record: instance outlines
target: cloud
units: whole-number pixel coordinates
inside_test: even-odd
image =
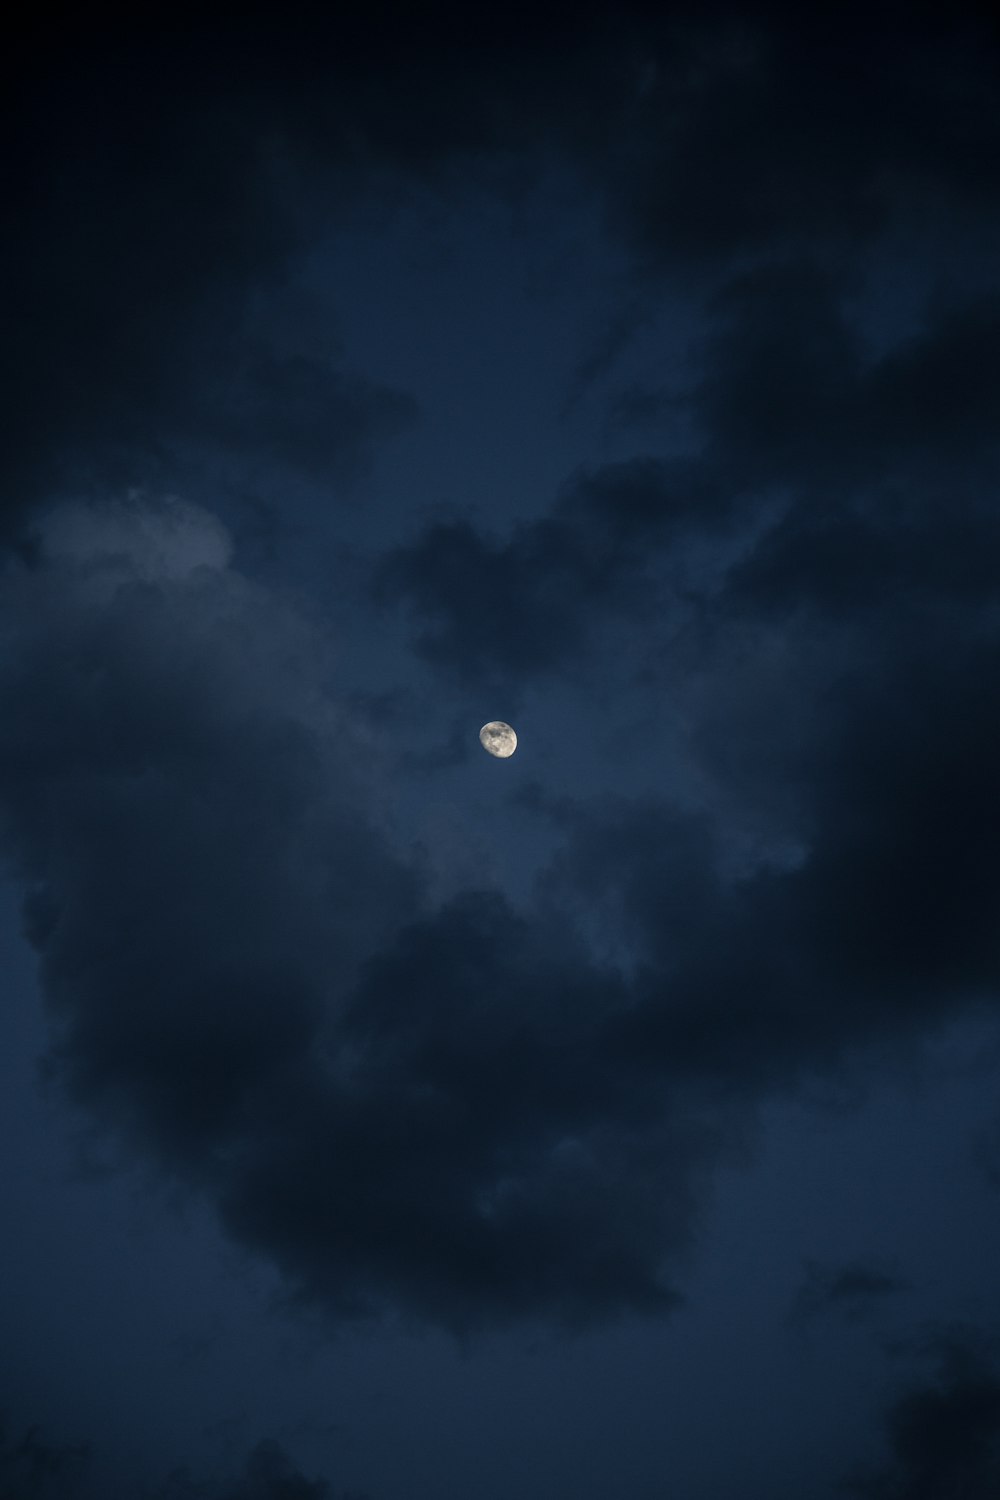
[[[915,12],[902,21],[890,6],[875,5],[845,26],[842,13],[822,7],[809,13],[776,3],[733,12],[729,6],[674,7],[664,21],[662,45],[653,49],[631,117],[642,147],[631,137],[613,139],[607,153],[610,203],[619,229],[631,238],[646,265],[679,267],[696,277],[741,255],[822,245],[838,257],[899,219],[925,228],[943,216],[995,214],[988,163],[997,146],[997,121],[990,105],[990,71],[997,44],[996,30],[975,6],[959,7],[945,32]]]
[[[643,807],[609,831],[598,826],[571,845],[566,863],[575,881],[590,879],[623,904],[650,972],[649,989],[617,1024],[619,1042],[631,1056],[655,1061],[687,1057],[690,1066],[752,1079],[758,1068],[779,1077],[787,1066],[821,1065],[846,1043],[875,1042],[947,1015],[956,1005],[996,994],[998,974],[992,911],[997,889],[991,861],[999,830],[990,809],[1000,722],[980,689],[1000,667],[1000,646],[992,639],[971,644],[943,633],[936,639],[888,637],[866,663],[831,668],[831,643],[822,636],[779,684],[777,704],[761,697],[752,653],[736,691],[719,692],[696,732],[704,773],[720,785],[717,820],[686,830],[660,808]],[[761,851],[746,876],[725,876],[727,811],[734,802]],[[787,740],[774,732],[774,710],[797,716]],[[794,837],[800,845],[790,861],[772,853]]]
[[[4,349],[12,376],[5,393],[8,433],[0,479],[0,517],[9,536],[31,507],[55,491],[176,481],[179,447],[236,444],[238,460],[279,462],[335,482],[365,461],[372,441],[393,430],[412,408],[407,397],[372,386],[344,369],[338,353],[321,359],[304,347],[283,351],[253,328],[255,299],[262,288],[277,294],[293,260],[358,200],[381,202],[401,181],[427,183],[461,158],[551,136],[562,105],[551,97],[553,79],[572,78],[561,99],[582,97],[590,53],[542,11],[533,32],[539,56],[521,46],[523,32],[499,11],[464,29],[447,9],[414,18],[390,4],[353,17],[255,10],[235,38],[229,25],[206,17],[187,28],[168,18],[148,32],[109,12],[65,25],[58,37],[29,23],[11,41],[11,64],[4,99],[5,138],[18,142],[5,183],[10,230],[3,245],[3,277],[13,296]]]
[[[499,897],[468,894],[402,931],[393,946],[372,961],[348,1011],[339,1041],[348,1076],[338,1094],[318,1082],[270,1126],[266,1145],[235,1159],[222,1193],[223,1219],[242,1241],[270,1250],[287,1274],[347,1313],[383,1306],[386,1292],[423,1318],[464,1332],[520,1319],[577,1327],[627,1311],[666,1312],[677,1300],[666,1270],[670,1255],[686,1248],[695,1198],[694,1173],[715,1147],[711,1128],[672,1114],[650,1095],[629,1097],[627,1078],[601,1064],[601,1025],[622,996],[614,980],[594,969],[580,949],[542,923],[515,917]]]
[[[421,90],[406,87],[410,57],[403,41],[394,52],[382,28],[256,15],[234,40],[231,29],[206,18],[190,29],[166,22],[151,36],[109,13],[51,35],[27,25],[17,39],[3,108],[9,139],[19,141],[7,186],[11,230],[3,245],[4,278],[14,297],[4,348],[13,377],[5,394],[9,431],[0,478],[0,516],[9,535],[29,508],[55,491],[175,480],[183,451],[196,444],[225,448],[244,464],[271,463],[339,483],[367,461],[372,445],[412,415],[412,400],[347,372],[336,346],[321,356],[303,346],[284,349],[254,326],[255,295],[265,288],[281,300],[281,281],[296,254],[358,190],[384,191],[380,160],[418,170]],[[431,160],[451,148],[446,138],[425,148]],[[389,141],[376,139],[391,120]]]
[[[229,568],[219,523],[196,508],[134,500],[125,506],[59,513],[51,519],[49,563],[8,579],[2,746],[3,834],[14,869],[27,886],[26,920],[62,1034],[55,1065],[74,1094],[102,1104],[156,1149],[202,1177],[216,1148],[266,1086],[314,1040],[323,1010],[348,992],[361,959],[415,906],[414,882],[363,814],[350,721],[323,689],[331,649],[318,625]]]
[[[418,403],[408,394],[373,384],[336,368],[332,361],[301,352],[280,355],[265,347],[249,346],[230,362],[214,388],[201,393],[198,413],[191,412],[188,433],[206,443],[239,456],[240,463],[251,465],[263,463],[301,474],[317,483],[344,482],[369,463],[375,446],[413,422]]]
[[[120,506],[54,513],[41,563],[7,579],[0,744],[0,831],[13,873],[26,885],[25,928],[36,949],[56,1035],[46,1069],[77,1103],[172,1175],[208,1196],[232,1234],[277,1264],[294,1294],[343,1314],[398,1308],[461,1329],[525,1318],[576,1324],[629,1309],[668,1309],[676,1299],[664,1262],[689,1241],[698,1166],[714,1152],[716,1127],[675,1116],[603,1068],[600,1031],[623,996],[619,980],[598,968],[562,918],[519,918],[500,896],[470,892],[436,910],[425,907],[417,875],[388,843],[376,813],[379,786],[358,779],[357,727],[330,691],[330,649],[319,626],[230,567],[217,522],[195,508],[134,499]]]
[[[428,661],[467,680],[500,679],[506,684],[559,669],[583,656],[609,617],[633,617],[646,607],[653,616],[659,599],[642,585],[648,560],[696,531],[720,529],[728,506],[714,474],[689,462],[640,458],[582,474],[567,483],[548,516],[518,525],[507,540],[490,539],[465,520],[432,523],[413,543],[392,550],[378,564],[373,582],[375,600],[403,605],[417,623],[416,649]]]
[[[402,606],[415,623],[415,648],[427,661],[466,680],[498,679],[509,685],[597,658],[608,640],[621,660],[621,625],[631,630],[637,656],[690,622],[711,632],[722,618],[779,619],[798,609],[860,624],[871,610],[902,615],[923,600],[972,614],[994,595],[1000,536],[991,497],[1000,463],[995,412],[1000,409],[1000,374],[992,354],[1000,324],[1000,304],[990,296],[929,307],[924,325],[875,358],[867,355],[841,280],[808,262],[792,260],[741,273],[711,297],[696,374],[683,398],[699,446],[675,458],[638,457],[577,475],[565,484],[546,516],[516,525],[507,537],[488,537],[467,521],[437,522],[378,562],[375,597]]]
[[[334,1491],[329,1482],[324,1478],[308,1479],[294,1464],[290,1456],[280,1444],[272,1440],[262,1440],[248,1456],[241,1476],[228,1481],[196,1481],[186,1468],[172,1474],[163,1488],[157,1490],[155,1500],[366,1500],[365,1496]]]
[[[38,1428],[33,1426],[16,1439],[8,1433],[4,1423],[0,1419],[0,1497],[4,1500],[55,1500],[80,1494],[89,1471],[91,1454],[87,1445],[54,1445],[44,1440]]]
[[[44,1440],[37,1426],[29,1428],[18,1441],[11,1440],[0,1421],[0,1500],[85,1500],[101,1495],[102,1500],[114,1500],[125,1493],[118,1482],[102,1464],[102,1455],[90,1445],[55,1445]],[[335,1490],[326,1478],[306,1478],[280,1443],[264,1438],[249,1453],[239,1474],[226,1479],[196,1477],[187,1466],[175,1469],[152,1491],[144,1487],[142,1494],[150,1500],[370,1500],[369,1495],[356,1491]]]
[[[855,1261],[839,1266],[826,1266],[807,1261],[803,1281],[794,1298],[791,1313],[792,1319],[798,1321],[828,1313],[835,1313],[852,1322],[863,1320],[889,1296],[907,1289],[908,1285],[895,1268],[862,1261]]]
[[[1000,1375],[985,1340],[960,1332],[936,1335],[929,1340],[923,1354],[934,1364],[933,1375],[922,1384],[914,1384],[894,1398],[884,1413],[884,1431],[891,1458],[888,1466],[875,1474],[857,1477],[846,1485],[850,1493],[876,1500],[990,1500],[1000,1488]]]
[[[336,696],[333,654],[320,621],[238,574],[216,520],[195,509],[134,499],[120,507],[53,514],[42,560],[7,577],[0,698],[0,837],[26,893],[25,917],[55,1029],[47,1070],[80,1106],[214,1206],[230,1234],[278,1267],[292,1296],[342,1316],[398,1312],[463,1332],[524,1320],[574,1328],[629,1312],[670,1311],[714,1164],[746,1139],[762,1097],[926,1029],[996,991],[997,704],[981,689],[1000,669],[993,637],[968,638],[963,620],[932,636],[888,631],[851,672],[831,677],[829,634],[805,634],[792,660],[774,656],[770,627],[738,631],[743,663],[706,662],[709,687],[691,724],[711,794],[699,809],[673,807],[667,797],[536,805],[561,842],[528,910],[474,887],[432,906],[421,876],[384,832],[379,745]],[[623,963],[597,958],[593,933],[612,931]],[[774,713],[795,704],[797,733],[775,737]]]
[[[256,11],[235,41],[229,28],[206,17],[189,29],[168,21],[148,33],[111,14],[63,27],[58,38],[31,24],[14,40],[4,104],[7,138],[19,142],[8,172],[4,276],[13,296],[4,345],[11,372],[0,502],[8,536],[52,489],[176,481],[178,452],[196,442],[237,446],[244,459],[302,466],[307,476],[340,481],[407,415],[407,400],[304,350],[261,349],[248,320],[256,291],[276,287],[300,250],[358,201],[383,201],[403,184],[432,185],[449,200],[460,197],[474,164],[476,182],[525,182],[540,165],[557,159],[588,181],[643,270],[683,267],[697,279],[762,248],[803,251],[863,243],[885,222],[983,223],[991,211],[997,128],[987,69],[996,34],[960,6],[943,25],[869,10],[859,39],[835,17],[803,24],[796,8],[768,4],[735,20],[726,6],[650,8],[634,4],[580,8],[569,33],[557,7],[535,11],[530,28],[499,6],[462,19],[445,5],[415,19],[392,3],[348,18]]]

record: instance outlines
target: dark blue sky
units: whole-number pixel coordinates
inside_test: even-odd
[[[1000,1063],[996,765],[1000,762],[1000,232],[997,28],[976,10],[634,4],[511,12],[375,6],[360,14],[248,11],[240,21],[90,18],[14,36],[5,81],[5,437],[0,465],[0,1110],[0,1500],[839,1500],[986,1500],[1000,1493]],[[485,756],[478,727],[500,717],[518,730],[511,761]]]

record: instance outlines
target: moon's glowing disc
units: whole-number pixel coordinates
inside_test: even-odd
[[[514,752],[517,746],[517,736],[512,727],[503,721],[491,721],[483,726],[479,734],[480,742],[490,755],[500,758],[509,758]]]

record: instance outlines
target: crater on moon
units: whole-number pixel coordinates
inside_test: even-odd
[[[479,734],[480,741],[489,754],[498,758],[509,758],[514,752],[517,746],[517,736],[512,727],[503,721],[490,721],[483,726]]]

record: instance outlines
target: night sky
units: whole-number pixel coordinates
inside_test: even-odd
[[[246,7],[219,21],[137,6],[132,20],[36,13],[4,46],[0,548],[0,1500],[998,1500],[1000,1473],[1000,27],[973,5],[644,3],[439,7]],[[477,738],[489,719],[515,726],[517,753],[495,760]]]

